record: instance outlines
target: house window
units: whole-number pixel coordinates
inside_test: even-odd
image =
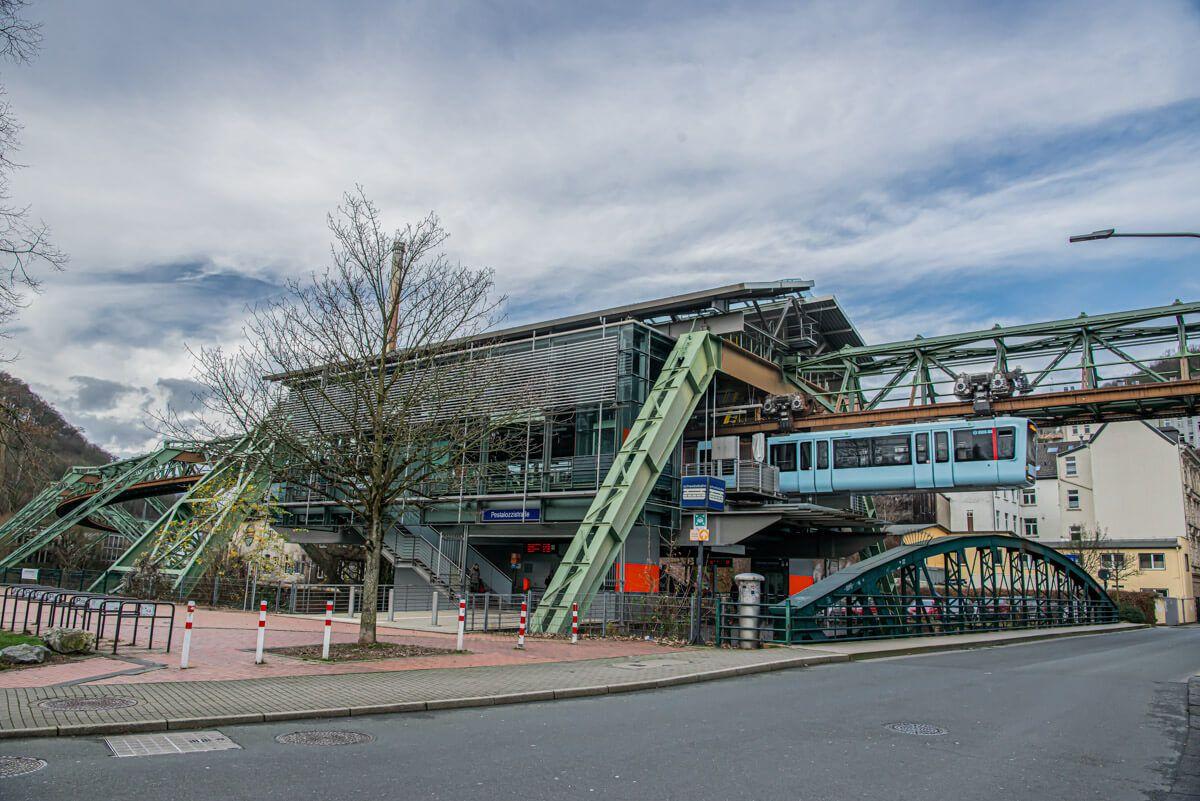
[[[996,530],[1000,530],[1001,526],[1000,519],[1001,521],[1001,515],[999,511],[995,511],[995,524]]]
[[[1036,504],[1036,488],[1027,488],[1022,490],[1021,495],[1021,505],[1032,505]]]
[[[1067,508],[1071,510],[1076,510],[1080,509],[1080,505],[1079,490],[1067,490]]]
[[[1069,528],[1069,535],[1071,540],[1080,540],[1082,537],[1082,525],[1071,525]]]
[[[1165,554],[1161,553],[1139,553],[1138,557],[1140,570],[1165,570]]]
[[[1034,538],[1038,536],[1038,522],[1036,518],[1023,518],[1022,521],[1024,536]]]
[[[1077,476],[1077,468],[1076,457],[1072,456],[1068,456],[1064,458],[1065,468],[1064,472],[1066,476]]]
[[[1100,556],[1100,566],[1111,571],[1119,571],[1124,568],[1125,560],[1125,555],[1122,553],[1102,553]]]
[[[974,531],[974,510],[966,510],[966,528],[968,532]]]

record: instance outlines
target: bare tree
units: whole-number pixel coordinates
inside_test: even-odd
[[[1103,580],[1106,588],[1111,581],[1113,589],[1120,589],[1122,581],[1138,572],[1138,567],[1129,560],[1123,552],[1113,550],[1106,529],[1096,527],[1081,529],[1077,532],[1073,532],[1067,545],[1060,549],[1064,553],[1092,576],[1100,580],[1100,570],[1107,570],[1107,579]]]
[[[501,360],[480,336],[496,321],[502,298],[493,294],[493,271],[454,264],[439,250],[448,236],[434,215],[392,234],[385,231],[377,208],[359,189],[347,194],[327,222],[333,238],[330,266],[322,273],[288,283],[281,297],[252,309],[245,327],[247,342],[233,352],[207,347],[195,353],[205,410],[189,429],[206,437],[251,432],[270,444],[289,484],[300,487],[347,510],[366,543],[360,642],[375,642],[379,564],[383,542],[397,510],[421,507],[436,493],[432,485],[458,485],[457,476],[485,441],[523,425],[530,412],[526,401],[496,391]],[[531,392],[530,379],[520,392]]]
[[[0,331],[4,330],[25,303],[25,296],[28,291],[37,291],[40,286],[38,268],[62,269],[68,257],[51,242],[48,225],[32,217],[29,206],[13,202],[10,189],[13,172],[21,166],[13,158],[19,146],[20,125],[9,102],[4,97],[4,89],[0,86],[0,255],[8,261],[0,270]],[[41,43],[41,25],[30,21],[23,15],[28,5],[27,0],[0,0],[0,59],[15,64],[27,63],[34,57]],[[8,425],[8,419],[0,416],[0,426]]]

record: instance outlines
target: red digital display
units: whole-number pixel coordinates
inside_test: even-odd
[[[533,542],[525,544],[526,554],[552,554],[556,552],[555,544],[548,542],[541,543]]]

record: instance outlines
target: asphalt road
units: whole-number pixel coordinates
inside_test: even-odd
[[[40,757],[49,763],[41,772],[0,781],[0,799],[146,799],[257,799],[444,799],[448,801],[585,798],[707,801],[711,799],[956,799],[1144,799],[1166,790],[1185,738],[1185,679],[1200,670],[1200,628],[1146,630],[961,652],[817,667],[647,692],[485,709],[222,727],[243,750],[114,759],[101,738],[0,740],[0,754]],[[354,730],[375,736],[369,744],[318,748],[275,743],[279,734],[312,729]],[[926,722],[947,730],[942,736],[911,736],[884,728],[894,722]]]

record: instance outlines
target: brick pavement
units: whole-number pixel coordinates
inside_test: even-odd
[[[587,639],[574,646],[563,640],[530,639],[525,651],[514,650],[515,635],[468,633],[464,644],[469,653],[358,662],[332,663],[314,662],[268,653],[264,665],[255,665],[253,660],[257,631],[257,612],[201,608],[196,611],[189,670],[179,670],[184,610],[178,608],[172,652],[166,653],[161,642],[152,650],[122,645],[118,655],[159,663],[164,669],[147,671],[137,665],[100,657],[62,664],[0,672],[0,688],[52,685],[69,681],[126,684],[153,682],[247,679],[305,675],[321,675],[495,665],[512,665],[660,653],[671,649],[653,642],[611,639]],[[267,648],[321,643],[323,620],[305,616],[269,615],[266,642]],[[377,634],[381,641],[454,649],[456,642],[454,633],[407,630],[381,624]],[[358,625],[348,621],[334,621],[332,641],[336,643],[356,642]],[[120,670],[139,671],[132,675],[102,678]],[[142,633],[138,642],[146,642]]]

